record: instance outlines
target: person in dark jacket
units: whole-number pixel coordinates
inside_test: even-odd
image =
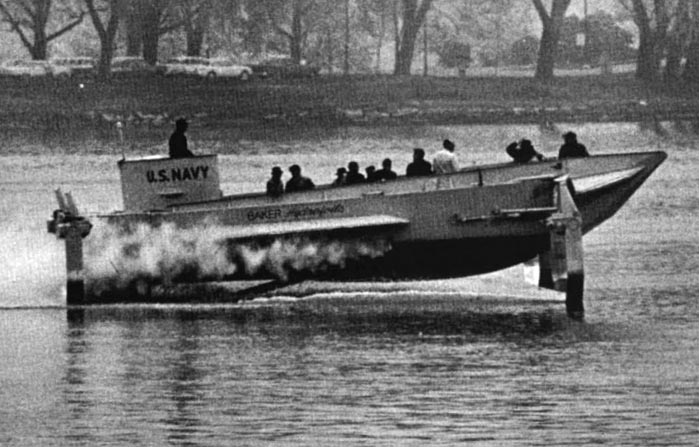
[[[583,157],[588,157],[589,154],[585,146],[577,141],[577,135],[573,132],[568,132],[563,134],[564,144],[560,147],[559,152],[558,159],[570,158]]]
[[[359,167],[357,162],[351,161],[348,165],[348,171],[346,177],[346,184],[349,185],[363,183],[367,182],[364,175],[359,172]]]
[[[413,176],[424,176],[432,174],[432,165],[428,161],[424,160],[425,155],[425,151],[421,148],[415,148],[413,151],[413,162],[409,163],[406,170],[406,176],[410,177]]]
[[[539,161],[543,160],[544,156],[535,150],[530,140],[526,139],[522,139],[519,143],[514,142],[507,146],[506,151],[513,159],[517,163],[527,163],[536,157]]]
[[[188,126],[187,119],[181,118],[176,120],[175,125],[176,127],[169,140],[169,154],[170,158],[185,158],[194,156],[192,152],[188,150],[187,143],[187,139],[185,135]]]
[[[313,189],[315,186],[311,179],[308,178],[301,175],[301,167],[295,164],[289,168],[289,172],[291,173],[292,177],[288,182],[287,180],[285,191],[288,192],[304,191]]]
[[[370,165],[365,168],[366,176],[366,181],[369,182],[373,182],[377,181],[376,174],[376,169],[374,165]]]
[[[277,197],[282,195],[284,191],[284,185],[281,179],[283,172],[279,165],[272,168],[270,180],[266,184],[266,194],[273,197]]]
[[[376,171],[375,178],[376,181],[383,181],[394,180],[397,178],[397,174],[392,170],[392,162],[390,158],[385,158],[382,163],[382,169]]]

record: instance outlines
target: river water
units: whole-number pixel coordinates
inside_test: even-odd
[[[0,157],[0,412],[0,445],[82,445],[455,445],[467,442],[473,445],[699,445],[699,234],[697,230],[699,161],[696,138],[671,129],[662,137],[630,125],[572,125],[592,152],[667,150],[669,158],[618,214],[585,237],[586,321],[581,324],[566,321],[561,304],[551,304],[544,292],[517,289],[519,269],[498,276],[439,283],[421,283],[396,289],[377,284],[351,285],[300,300],[282,296],[243,305],[115,306],[69,313],[64,307],[62,245],[45,232],[45,221],[54,207],[52,189],[59,186],[72,191],[81,208],[97,213],[121,207],[115,165],[121,148],[110,142],[83,142],[78,156],[71,147],[45,144],[13,151]],[[221,162],[225,193],[261,188],[272,165],[298,163],[318,182],[330,181],[335,168],[354,158],[364,166],[390,156],[398,170],[403,170],[415,145],[434,151],[445,136],[456,142],[462,163],[506,160],[503,149],[509,141],[527,135],[542,150],[553,154],[560,138],[527,126],[480,126],[374,130],[348,129],[324,135],[254,141],[204,140],[192,129],[190,138],[199,151],[210,146],[223,153]],[[128,155],[164,150],[136,145],[123,149]],[[404,303],[406,308],[389,310],[388,302]],[[429,307],[446,301],[446,310]]]

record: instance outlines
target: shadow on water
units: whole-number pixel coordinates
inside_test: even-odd
[[[406,308],[384,308],[380,305],[368,308],[362,305],[352,308],[330,305],[285,304],[246,306],[174,306],[154,307],[130,306],[71,308],[66,311],[69,327],[78,329],[108,323],[128,326],[147,323],[184,322],[208,323],[225,326],[233,333],[271,333],[292,335],[296,337],[310,337],[329,333],[341,335],[438,336],[490,337],[518,339],[553,335],[566,330],[574,324],[567,319],[564,309],[521,309],[517,305],[507,306],[485,304],[470,310],[459,309],[451,310],[420,307]]]

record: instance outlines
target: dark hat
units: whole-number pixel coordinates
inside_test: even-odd
[[[425,153],[424,149],[420,148],[415,148],[414,150],[413,148],[414,155],[418,155],[419,153],[419,156],[424,157]]]
[[[281,173],[283,172],[281,168],[278,166],[274,166],[272,169],[272,173],[282,174]]]
[[[300,166],[296,164],[293,165],[288,168],[291,173],[300,172],[301,170]]]
[[[526,139],[523,139],[519,141],[520,147],[532,147],[532,143],[530,140]]]
[[[175,125],[177,129],[182,129],[187,127],[188,125],[188,123],[186,119],[184,118],[180,118],[175,121]]]
[[[562,135],[564,139],[576,139],[577,137],[577,136],[574,132],[570,131],[568,132],[567,132]]]
[[[337,169],[336,174],[345,174],[347,172],[346,168],[342,167],[341,167]]]
[[[455,147],[454,143],[448,139],[445,139],[443,142],[443,146],[444,148],[449,150],[453,150]]]

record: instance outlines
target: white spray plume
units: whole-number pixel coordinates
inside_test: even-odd
[[[255,243],[238,244],[226,241],[234,238],[232,231],[224,226],[208,223],[194,227],[183,229],[169,223],[154,227],[144,224],[137,225],[128,233],[114,226],[98,223],[85,241],[85,273],[89,281],[117,281],[117,286],[123,286],[140,277],[159,278],[174,278],[180,275],[195,275],[195,279],[215,280],[230,277],[238,272],[253,276],[262,271],[269,272],[278,279],[287,280],[291,271],[317,273],[332,267],[344,267],[347,261],[367,257],[374,258],[384,255],[390,248],[389,242],[383,239],[319,240],[304,236],[278,238],[263,246]]]

